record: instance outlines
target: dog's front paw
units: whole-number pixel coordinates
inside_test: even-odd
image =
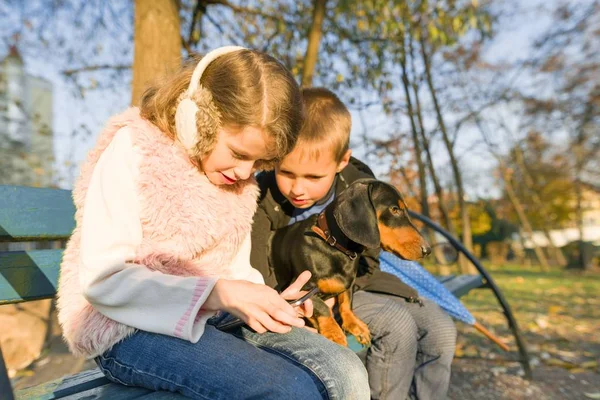
[[[344,330],[352,334],[357,340],[361,344],[368,347],[371,342],[371,338],[370,331],[367,325],[363,322],[357,318],[356,318],[349,322],[344,324],[343,327]]]
[[[342,330],[339,326],[330,326],[325,329],[321,329],[319,333],[326,337],[328,339],[345,347],[347,347],[347,340],[346,336]]]

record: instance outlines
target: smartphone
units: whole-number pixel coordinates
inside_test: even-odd
[[[315,287],[301,297],[297,299],[293,300],[288,300],[288,303],[294,307],[297,307],[301,305],[307,300],[319,292],[319,287]]]
[[[222,331],[226,332],[232,330],[245,324],[242,320],[230,314],[226,317],[216,325],[216,328]],[[293,307],[297,307],[303,304],[307,300],[319,292],[319,288],[315,287],[307,293],[298,299],[292,300],[287,300]]]

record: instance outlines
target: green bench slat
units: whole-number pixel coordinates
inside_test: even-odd
[[[458,298],[462,297],[474,289],[484,286],[485,284],[483,277],[480,275],[457,275],[443,281],[442,282],[446,288]]]
[[[111,383],[102,373],[98,368],[93,370],[85,371],[71,376],[67,376],[39,385],[15,391],[16,399],[43,399],[45,400],[62,398],[83,391],[95,388],[104,385]]]
[[[105,377],[99,369],[95,369],[69,376],[41,385],[16,391],[15,396],[17,400],[33,399],[40,400],[66,399],[70,400],[79,399],[100,399],[123,400],[127,399],[160,400],[181,400],[185,397],[174,393],[166,392],[155,392],[145,389],[133,387],[128,387],[112,383]]]
[[[179,400],[188,399],[176,393],[164,392],[152,392],[142,397],[143,400]]]
[[[66,397],[60,398],[64,400],[93,400],[97,399],[108,400],[164,400],[184,400],[189,398],[178,394],[164,391],[155,392],[145,389],[134,387],[128,387],[111,383],[94,389],[89,390]]]
[[[47,298],[51,298],[55,296],[63,250],[58,249],[56,250],[42,250],[7,252],[0,252],[0,305]]]
[[[68,238],[75,226],[74,218],[75,210],[71,197],[71,191],[58,189],[11,186],[0,185],[0,242],[13,241],[31,241],[35,240],[42,241]]]
[[[436,276],[436,278],[440,283],[444,283],[453,279],[457,275],[445,275],[443,276]]]

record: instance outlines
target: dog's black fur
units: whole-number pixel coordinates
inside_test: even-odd
[[[429,254],[430,248],[411,221],[408,215],[406,204],[397,189],[390,185],[373,179],[363,179],[354,182],[328,205],[324,212],[332,235],[341,245],[351,252],[356,252],[358,256],[353,259],[342,251],[330,245],[312,229],[317,223],[318,215],[314,215],[305,220],[276,231],[271,241],[270,258],[271,265],[275,268],[278,284],[282,287],[287,287],[302,271],[309,269],[313,276],[304,289],[309,290],[317,285],[321,292],[313,298],[314,314],[309,320],[323,335],[340,344],[346,345],[346,337],[333,317],[329,308],[323,301],[329,298],[337,297],[343,329],[354,335],[360,343],[366,344],[370,343],[370,334],[366,325],[351,312],[351,290],[357,274],[360,255],[366,248],[375,248],[380,247],[404,259],[417,260]]]

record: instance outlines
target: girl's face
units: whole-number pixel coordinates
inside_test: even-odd
[[[215,147],[210,153],[202,158],[200,162],[201,168],[211,183],[218,185],[233,185],[239,180],[247,180],[255,171],[255,162],[260,161],[267,161],[273,158],[272,143],[263,129],[250,126],[240,128],[226,125],[219,130]]]

